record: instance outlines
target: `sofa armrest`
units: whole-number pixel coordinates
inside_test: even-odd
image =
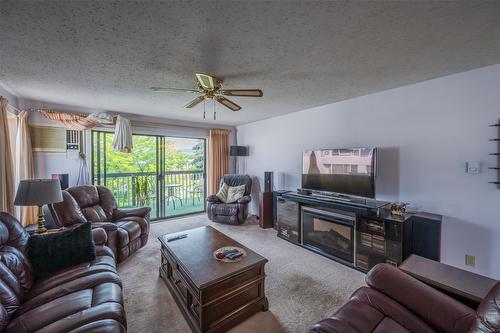
[[[103,228],[93,228],[92,230],[92,234],[95,245],[97,246],[106,244],[108,239],[106,232]]]
[[[425,321],[442,332],[467,332],[474,320],[475,316],[475,311],[463,304],[403,272],[394,266],[386,264],[378,264],[366,275],[366,282],[370,287],[375,289],[401,304]]]
[[[348,324],[337,318],[327,318],[317,323],[310,329],[308,333],[360,333],[358,331],[348,325]]]
[[[212,203],[219,203],[221,202],[219,198],[215,195],[209,195],[206,199],[207,202]]]
[[[248,204],[251,200],[251,196],[247,195],[242,197],[237,201],[238,203],[239,204]]]
[[[115,231],[119,228],[112,222],[91,222],[92,228],[101,228],[105,230],[106,232]]]
[[[115,209],[113,212],[113,219],[116,220],[123,219],[129,217],[140,217],[147,218],[151,211],[151,207],[136,207],[138,208]]]

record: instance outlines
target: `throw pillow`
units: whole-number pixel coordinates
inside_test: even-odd
[[[236,202],[241,198],[242,198],[245,192],[245,185],[239,185],[241,186],[237,186],[229,187],[226,199],[226,203],[232,203]]]
[[[219,200],[225,203],[226,201],[227,196],[229,187],[226,183],[222,183],[222,184],[219,190],[216,195]]]
[[[28,256],[32,264],[35,279],[42,279],[54,273],[59,270],[77,265],[81,263],[91,261],[96,258],[95,246],[93,240],[90,223],[85,223],[77,227],[58,232],[41,235],[31,235],[28,244]]]

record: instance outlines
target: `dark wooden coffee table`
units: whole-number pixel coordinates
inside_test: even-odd
[[[265,295],[264,287],[265,277],[264,266],[268,260],[247,248],[210,226],[205,226],[176,233],[160,236],[161,248],[161,263],[159,272],[185,317],[194,332],[223,332],[236,325],[255,313],[268,310],[268,301]],[[213,256],[213,252],[224,246],[236,246],[244,249],[247,254],[241,261],[233,263],[224,263],[216,260]],[[181,234],[187,234],[186,238],[168,242],[166,239]]]

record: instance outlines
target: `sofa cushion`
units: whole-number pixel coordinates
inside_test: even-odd
[[[32,235],[29,239],[28,255],[33,267],[34,274],[36,279],[44,278],[62,269],[93,260],[96,258],[95,248],[92,236],[90,223],[85,223],[76,227],[59,232],[42,235]]]
[[[58,226],[71,226],[73,225],[87,222],[87,220],[74,197],[68,192],[66,191],[62,191],[63,201],[58,203],[55,203],[48,205],[49,209],[54,220],[54,223]]]
[[[238,214],[238,205],[236,204],[212,204],[210,208],[212,211],[213,216],[221,215],[226,216],[233,216]]]
[[[58,271],[57,273],[43,279],[39,280],[35,283],[30,291],[25,298],[25,302],[53,288],[71,281],[80,279],[86,276],[92,275],[103,272],[117,273],[114,258],[111,256],[99,256],[93,261],[84,263]]]
[[[221,202],[225,203],[227,198],[229,187],[226,183],[222,183],[220,187],[218,193],[217,191],[216,196]]]
[[[244,196],[245,190],[245,185],[242,185],[238,186],[231,186],[228,188],[228,192],[225,203],[234,203]]]
[[[346,333],[351,332],[374,332],[381,333],[390,332],[397,333],[402,332],[437,333],[418,317],[395,301],[378,291],[367,287],[362,287],[355,292],[351,297],[350,301],[343,306],[332,318],[326,319],[320,322],[311,328],[312,332]]]
[[[14,217],[7,213],[0,212],[0,332],[1,332],[20,305],[23,297],[29,290],[33,284],[32,268],[25,253],[28,243],[29,235]]]
[[[477,311],[477,315],[474,324],[468,333],[489,333],[500,332],[500,280],[488,293],[479,306]]]
[[[33,306],[33,301],[29,301],[22,305],[16,315],[6,328],[7,333],[14,332],[18,333],[27,332],[68,332],[96,321],[105,320],[111,320],[119,322],[122,326],[126,327],[121,288],[115,281],[118,277],[110,273],[106,274],[100,273],[100,275],[91,275],[83,279],[66,283],[65,286],[58,286],[56,292],[49,290],[46,299],[37,306]]]

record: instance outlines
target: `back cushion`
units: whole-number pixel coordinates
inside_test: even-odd
[[[477,311],[477,315],[476,320],[474,324],[469,333],[495,333],[500,332],[500,282],[497,283],[482,301]]]
[[[98,205],[100,201],[98,192],[95,186],[89,185],[84,185],[82,186],[75,186],[71,187],[66,190],[74,197],[80,208],[84,208],[96,205]]]
[[[59,226],[71,226],[75,224],[85,223],[87,220],[81,210],[77,202],[73,196],[65,190],[62,191],[63,201],[49,205],[49,208],[54,218],[54,222]]]
[[[1,305],[0,310],[0,332],[6,326],[12,315],[20,305],[23,296],[28,292],[32,285],[33,281],[31,265],[26,257],[29,235],[14,217],[9,214],[4,212],[0,212],[0,301]]]
[[[98,187],[89,185],[84,185],[82,186],[75,186],[68,189],[67,190],[76,201],[83,215],[87,221],[96,222],[110,221],[112,217],[112,209],[110,213],[107,202],[110,200],[104,201],[104,208],[102,205],[102,201],[101,194],[102,190],[98,190]]]

